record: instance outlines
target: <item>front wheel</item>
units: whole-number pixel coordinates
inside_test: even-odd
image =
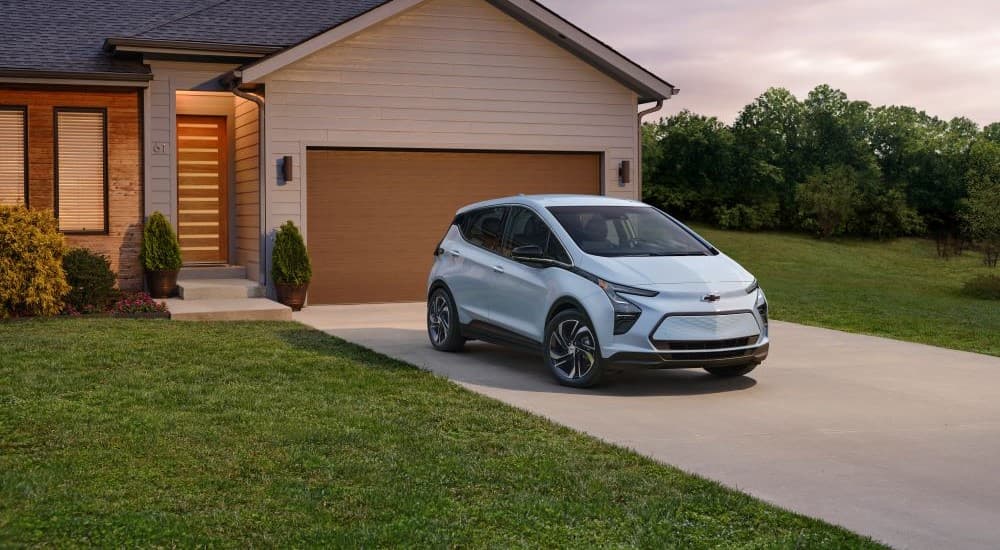
[[[568,310],[555,315],[546,328],[546,336],[545,361],[550,370],[560,383],[567,386],[581,388],[592,387],[600,382],[604,373],[604,363],[601,357],[599,343],[589,320],[584,314],[576,310]]]
[[[465,341],[459,330],[457,308],[449,292],[442,288],[438,288],[431,295],[428,301],[427,316],[427,326],[429,339],[433,347],[440,351],[453,352],[462,351]]]
[[[755,362],[750,364],[733,366],[719,367],[706,367],[705,370],[711,374],[721,378],[731,378],[743,376],[754,370],[758,366]]]

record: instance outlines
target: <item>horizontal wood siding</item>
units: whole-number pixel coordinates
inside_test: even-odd
[[[235,98],[235,215],[236,263],[246,267],[248,277],[252,280],[258,281],[260,268],[259,255],[260,242],[259,165],[259,109],[253,102],[240,98]]]
[[[605,157],[605,193],[634,199],[638,192],[634,183],[619,188],[617,169],[623,159],[636,163],[636,94],[482,0],[429,0],[411,10],[275,72],[266,78],[269,193],[268,227],[273,228],[289,218],[308,227],[304,214],[305,190],[309,177],[303,156],[306,146],[380,147],[601,152]],[[296,172],[295,179],[277,186],[276,162],[283,155],[292,155]]]
[[[29,201],[31,208],[54,209],[54,107],[101,108],[107,110],[108,229],[108,235],[67,235],[67,241],[71,246],[87,248],[106,255],[111,261],[113,269],[118,273],[120,286],[124,289],[142,289],[142,271],[138,258],[141,241],[142,213],[141,121],[140,116],[141,92],[135,89],[72,89],[64,87],[39,88],[12,87],[0,89],[0,105],[26,105],[28,113]]]

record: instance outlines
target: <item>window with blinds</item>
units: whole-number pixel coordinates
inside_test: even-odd
[[[0,204],[9,205],[27,205],[26,148],[26,108],[22,106],[0,106]]]
[[[78,110],[61,108],[56,110],[55,118],[56,146],[56,183],[57,205],[56,212],[61,232],[107,232],[106,200],[107,196],[106,145],[106,112],[102,110]]]

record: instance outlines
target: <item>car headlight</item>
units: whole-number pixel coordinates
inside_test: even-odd
[[[765,332],[767,331],[769,322],[768,317],[769,309],[767,301],[763,291],[758,288],[757,291],[757,296],[755,304],[755,308],[758,312],[761,318]]]
[[[649,297],[657,296],[657,292],[612,283],[598,278],[595,283],[606,293],[614,309],[614,335],[626,334],[635,324],[641,315],[643,310],[623,295],[633,295]]]

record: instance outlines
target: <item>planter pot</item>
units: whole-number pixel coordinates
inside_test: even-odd
[[[159,299],[167,298],[174,294],[177,286],[177,281],[179,270],[172,270],[168,271],[146,271],[146,281],[151,297]]]
[[[297,285],[275,284],[278,302],[290,307],[294,311],[300,311],[304,306],[309,284]]]

